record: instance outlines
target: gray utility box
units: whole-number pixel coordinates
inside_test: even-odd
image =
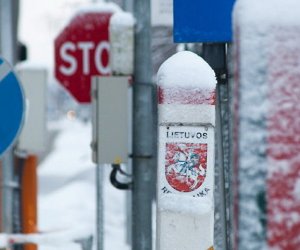
[[[131,111],[131,91],[129,85],[129,76],[121,77],[108,76],[110,77],[94,77],[92,80],[92,120],[93,124],[92,139],[92,149],[93,151],[92,156],[93,162],[100,164],[123,163],[128,163],[128,158],[130,141],[129,140],[131,132],[130,133]]]
[[[39,67],[23,64],[22,64],[17,67],[17,72],[22,84],[24,91],[26,99],[26,107],[27,105],[26,116],[24,126],[20,135],[18,142],[18,149],[22,151],[26,151],[28,153],[38,153],[43,152],[46,148],[47,129],[46,126],[46,104],[47,76],[47,72],[46,68]]]

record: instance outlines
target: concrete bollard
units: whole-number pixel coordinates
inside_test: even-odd
[[[214,190],[215,118],[215,94],[216,80],[214,72],[202,58],[191,52],[184,51],[176,54],[163,63],[158,72],[158,110],[159,114],[158,175],[158,184],[157,191],[158,195],[157,208],[157,250],[208,250],[213,246],[214,210],[213,194]]]

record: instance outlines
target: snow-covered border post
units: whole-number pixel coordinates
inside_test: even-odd
[[[235,187],[236,221],[236,240],[235,249],[299,249],[300,243],[300,201],[299,197],[300,189],[300,159],[299,155],[300,147],[300,83],[300,20],[299,11],[300,5],[298,0],[268,0],[256,2],[251,0],[240,0],[235,7],[234,18],[235,53],[237,58],[235,93],[236,100],[235,109],[235,144],[234,148],[236,183]]]
[[[214,190],[215,126],[215,106],[216,80],[214,70],[200,57],[192,52],[184,51],[176,54],[163,63],[158,72],[158,98],[159,126],[158,173],[157,236],[157,250],[164,250],[185,249],[192,250],[202,250],[213,249],[214,207],[213,194]]]
[[[131,13],[120,11],[113,14],[110,20],[109,29],[110,51],[110,65],[114,76],[121,75],[132,75],[134,66],[134,30],[135,20]]]

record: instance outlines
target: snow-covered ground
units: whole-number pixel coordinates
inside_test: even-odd
[[[64,120],[50,124],[49,128],[60,131],[55,139],[52,151],[41,164],[38,169],[39,187],[38,207],[39,211],[38,218],[39,231],[44,235],[44,239],[38,240],[43,243],[39,246],[39,250],[74,250],[81,249],[78,244],[74,244],[72,241],[77,238],[83,238],[91,235],[95,236],[96,220],[96,191],[95,174],[96,166],[91,160],[91,152],[90,148],[91,136],[91,123],[83,123],[77,120]],[[110,166],[104,166],[105,170],[104,184],[104,215],[105,249],[110,250],[124,250],[129,249],[125,242],[126,235],[125,216],[125,192],[115,189],[109,182]]]

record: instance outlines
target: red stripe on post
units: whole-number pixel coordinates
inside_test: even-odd
[[[195,88],[172,87],[166,88],[168,87],[159,87],[158,90],[158,103],[161,104],[195,104],[199,105],[200,104],[215,105],[216,101],[216,94],[215,90],[210,90],[204,91],[203,89]]]
[[[269,77],[268,81],[270,92],[269,96],[270,102],[270,107],[268,121],[268,152],[267,150],[269,166],[267,185],[268,233],[267,238],[269,247],[275,247],[282,250],[299,249],[300,243],[300,159],[300,70],[300,29],[290,29],[282,28],[275,36],[273,40],[274,45],[269,63]]]

